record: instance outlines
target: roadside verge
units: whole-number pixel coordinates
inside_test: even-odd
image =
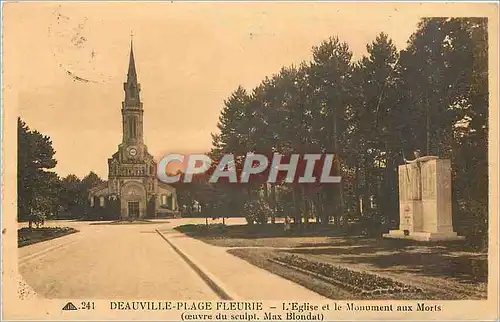
[[[166,241],[179,256],[194,270],[221,299],[230,301],[237,300],[238,297],[227,288],[218,278],[213,275],[205,268],[193,258],[184,252],[173,243],[163,234],[157,229],[155,231],[159,234],[162,239]]]

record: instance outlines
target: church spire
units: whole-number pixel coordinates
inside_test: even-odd
[[[123,108],[142,108],[142,104],[140,101],[140,84],[138,83],[135,62],[133,47],[133,41],[132,39],[133,35],[131,34],[130,52],[129,59],[129,63],[126,83],[124,83],[125,97]]]
[[[133,34],[131,34],[130,50],[129,63],[128,71],[128,75],[127,75],[129,79],[132,78],[136,79],[137,75],[136,72],[134,55],[133,48]]]
[[[140,99],[140,93],[141,87],[138,82],[135,63],[132,38],[131,37],[129,63],[127,76],[127,80],[123,85],[124,87],[125,97],[122,103],[122,116],[123,138],[123,143],[130,144],[135,146],[140,143],[143,144],[143,105]]]

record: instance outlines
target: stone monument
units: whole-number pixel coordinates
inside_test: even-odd
[[[465,239],[453,231],[452,218],[451,185],[451,160],[441,159],[435,156],[420,156],[420,151],[416,150],[414,154],[416,159],[410,161],[406,160],[404,165],[400,165],[398,169],[399,181],[400,225],[398,230],[392,230],[383,236],[389,238],[398,238],[425,241],[456,240]]]

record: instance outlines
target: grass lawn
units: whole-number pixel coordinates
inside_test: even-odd
[[[176,227],[177,230],[202,241],[217,246],[228,247],[228,252],[245,260],[252,264],[293,281],[327,297],[334,299],[424,299],[432,300],[485,299],[487,295],[487,253],[477,252],[465,246],[464,242],[429,243],[403,240],[349,236],[345,233],[335,232],[331,227],[326,229],[312,226],[308,229],[294,231],[286,236],[281,224],[260,226],[238,225],[227,226],[219,225],[187,225]],[[284,255],[293,255],[313,263],[327,264],[357,272],[365,272],[381,276],[424,290],[424,294],[377,294],[363,295],[331,284],[309,274],[269,261]]]
[[[18,230],[18,247],[22,247],[40,242],[49,240],[64,236],[70,234],[78,232],[76,229],[68,227],[50,227],[34,228],[30,229],[25,227]]]
[[[225,226],[221,224],[212,224],[208,226],[201,224],[188,224],[174,228],[178,231],[212,245],[223,247],[296,247],[327,246],[330,244],[329,237],[346,235],[342,232],[336,232],[329,226],[322,226],[312,223],[308,229],[300,229],[296,228],[288,233],[284,233],[283,224],[249,225],[231,225]]]

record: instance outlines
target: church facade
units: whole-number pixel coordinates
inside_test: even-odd
[[[171,186],[158,181],[156,174],[157,165],[152,155],[148,153],[147,147],[144,143],[143,120],[144,109],[140,97],[141,87],[138,81],[132,43],[131,44],[127,79],[123,86],[125,96],[121,107],[122,116],[122,141],[118,147],[118,151],[108,159],[108,181],[89,190],[90,212],[104,214],[100,217],[118,219],[129,219],[154,218],[176,212],[177,206],[175,189]]]

